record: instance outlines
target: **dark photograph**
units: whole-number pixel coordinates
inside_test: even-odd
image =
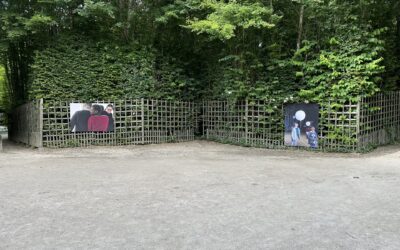
[[[308,104],[302,103],[300,104],[289,104],[285,106],[285,145],[290,146],[297,146],[314,148],[318,148],[318,130],[319,110],[319,106],[316,104]]]

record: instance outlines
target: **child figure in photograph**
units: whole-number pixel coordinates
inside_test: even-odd
[[[300,130],[299,125],[298,123],[294,123],[294,126],[292,127],[291,136],[291,145],[294,146],[298,146],[298,143],[300,139]]]
[[[318,148],[318,136],[315,130],[315,127],[311,127],[311,131],[308,134],[308,142],[311,148],[315,149]]]

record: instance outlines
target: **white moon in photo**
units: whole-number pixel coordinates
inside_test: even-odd
[[[295,114],[296,119],[299,121],[303,121],[305,119],[306,115],[306,113],[302,110],[298,110]]]

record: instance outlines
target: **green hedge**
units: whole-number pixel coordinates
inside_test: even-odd
[[[30,77],[29,94],[30,99],[44,98],[51,100],[67,100],[71,99],[82,100],[137,98],[143,97],[150,98],[175,99],[194,99],[193,92],[196,82],[186,77],[184,72],[176,66],[172,59],[163,57],[157,57],[156,53],[150,49],[136,48],[138,46],[119,46],[115,44],[104,42],[96,42],[80,37],[61,38],[53,42],[44,50],[36,51]]]

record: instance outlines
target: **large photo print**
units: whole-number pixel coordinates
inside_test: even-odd
[[[309,104],[301,103],[299,104],[290,104],[285,106],[285,145],[290,146],[298,146],[314,148],[318,148],[318,132],[319,110],[319,105],[315,104]]]
[[[105,103],[70,103],[70,126],[72,132],[110,132],[114,131],[114,105]]]

